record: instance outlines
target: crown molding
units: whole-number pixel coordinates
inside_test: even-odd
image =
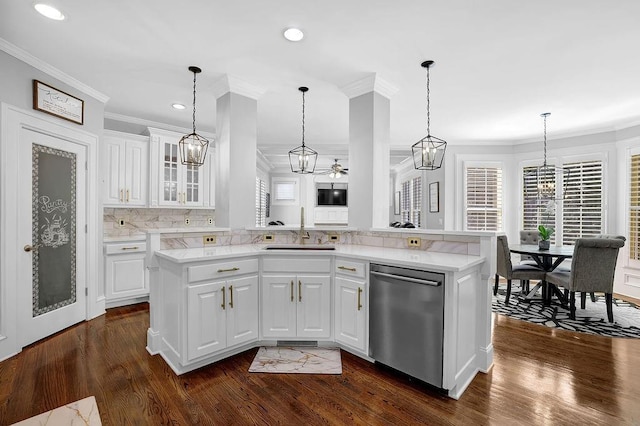
[[[267,91],[263,88],[233,76],[227,74],[214,82],[211,88],[216,99],[217,99],[229,92],[242,95],[250,98],[256,100],[262,96]]]
[[[193,128],[186,128],[167,124],[150,120],[133,117],[115,113],[105,112],[104,114],[104,118],[121,122],[139,125],[154,129],[180,133],[183,134],[190,133]],[[216,136],[215,133],[205,132],[197,132],[211,140],[215,140]]]
[[[45,62],[6,40],[0,38],[0,50],[35,68],[90,96],[105,104],[109,101],[109,96],[99,92],[62,71]]]
[[[341,87],[341,89],[350,99],[374,91],[390,99],[394,94],[398,92],[398,89],[390,83],[378,76],[377,73],[371,73],[370,75],[362,79],[356,81],[345,86]]]

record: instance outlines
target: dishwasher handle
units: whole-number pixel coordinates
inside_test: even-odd
[[[419,279],[415,278],[392,274],[374,271],[370,271],[370,274],[399,280],[404,281],[420,284],[432,286],[440,286],[442,283],[438,281],[426,280]]]

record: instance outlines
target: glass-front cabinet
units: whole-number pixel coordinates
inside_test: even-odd
[[[213,190],[215,186],[213,180],[213,150],[210,146],[206,161],[202,167],[182,165],[180,159],[178,143],[182,135],[178,133],[157,129],[150,128],[151,154],[152,161],[151,168],[151,176],[158,176],[157,182],[152,182],[151,206],[204,207],[213,207],[215,200]],[[157,161],[152,160],[157,157]]]

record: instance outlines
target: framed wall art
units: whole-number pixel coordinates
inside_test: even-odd
[[[33,80],[33,109],[82,125],[84,120],[84,101],[71,95],[46,84],[37,80]]]
[[[435,212],[439,212],[439,182],[434,182],[429,184],[429,212],[433,213]]]

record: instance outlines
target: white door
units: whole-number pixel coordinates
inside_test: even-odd
[[[86,319],[86,180],[86,147],[68,140],[43,134],[32,130],[21,129],[18,161],[20,173],[16,180],[19,189],[18,210],[18,245],[24,251],[18,258],[18,329],[22,347]]]
[[[227,303],[225,282],[217,282],[200,285],[189,286],[187,290],[188,307],[187,314],[187,357],[189,361],[218,351],[226,347],[226,315]]]
[[[295,276],[288,275],[282,276],[274,276],[268,275],[262,277],[262,325],[263,337],[267,338],[275,338],[296,337],[296,297],[297,293],[295,285]]]
[[[331,281],[329,276],[315,276],[297,275],[298,296],[297,309],[297,337],[329,338],[331,335],[331,296],[330,285]]]
[[[255,275],[246,277],[233,279],[227,282],[228,286],[227,333],[227,346],[232,346],[258,339],[258,277]]]
[[[335,333],[335,341],[346,344],[362,351],[366,351],[365,331],[366,327],[366,313],[364,303],[366,299],[364,293],[364,282],[336,276],[335,279],[335,316],[336,320]]]

